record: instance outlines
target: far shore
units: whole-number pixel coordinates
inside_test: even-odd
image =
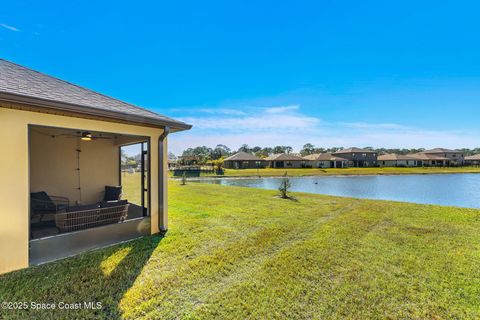
[[[287,172],[288,176],[294,177],[309,176],[344,176],[367,175],[403,175],[426,174],[453,174],[480,173],[480,167],[372,167],[368,168],[319,169],[315,168],[285,168],[245,169],[225,169],[224,175],[208,174],[202,173],[200,177],[187,177],[190,179],[213,178],[244,178],[267,177],[278,177],[282,176]],[[179,179],[182,177],[174,177],[171,175],[171,179]]]

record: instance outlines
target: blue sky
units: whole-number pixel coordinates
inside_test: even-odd
[[[76,3],[67,1],[20,1],[3,2],[0,11],[0,56],[4,58],[118,98],[195,124],[192,131],[173,135],[170,139],[171,150],[177,153],[189,146],[225,144],[235,149],[244,143],[254,146],[290,145],[298,150],[306,141],[319,146],[452,147],[480,147],[480,33],[479,4],[474,1],[179,1],[159,2],[85,1]]]

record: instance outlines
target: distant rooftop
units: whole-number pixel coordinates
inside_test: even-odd
[[[448,149],[444,148],[436,148],[428,150],[422,152],[428,154],[443,153],[457,153],[462,151]]]
[[[284,154],[275,154],[268,157],[264,160],[271,161],[303,161],[305,160],[301,157],[292,154],[288,154],[282,153]]]
[[[335,156],[331,153],[316,153],[318,154],[314,154],[308,155],[304,157],[303,158],[307,160],[320,161],[349,161],[346,159],[341,157]]]
[[[224,161],[262,161],[264,160],[260,158],[255,156],[252,154],[245,152],[239,152],[225,159]]]
[[[123,120],[156,126],[170,126],[175,129],[180,130],[190,129],[191,126],[182,122],[131,104],[121,101],[57,78],[30,69],[0,58],[0,100],[21,103],[63,111],[74,112],[85,114],[108,117],[119,120]]]
[[[480,154],[478,154],[474,155],[465,157],[465,160],[480,160]]]
[[[378,156],[378,160],[381,161],[387,161],[406,160],[415,160],[420,159],[412,155],[403,155],[391,153],[392,154],[387,154]]]
[[[337,154],[354,153],[376,153],[376,151],[365,149],[355,147],[351,147],[351,148],[339,150],[333,153],[333,154]]]

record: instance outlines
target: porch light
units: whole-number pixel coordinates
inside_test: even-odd
[[[91,141],[92,139],[92,134],[89,132],[82,132],[81,139],[82,140],[87,141]]]

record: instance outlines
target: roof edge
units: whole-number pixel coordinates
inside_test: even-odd
[[[182,131],[191,129],[193,126],[179,121],[158,120],[146,117],[128,114],[122,112],[110,111],[79,104],[75,104],[40,98],[4,92],[0,92],[0,100],[8,102],[19,103],[27,105],[50,109],[50,110],[65,111],[80,114],[119,120],[158,127],[164,127],[168,126],[176,131]]]

